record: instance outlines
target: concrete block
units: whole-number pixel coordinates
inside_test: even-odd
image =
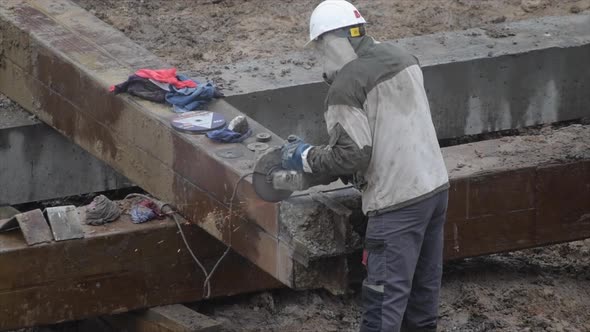
[[[590,106],[590,68],[587,64],[590,54],[590,14],[562,17],[547,17],[462,31],[446,32],[391,41],[417,56],[423,67],[425,84],[439,138],[443,139],[587,117]],[[297,52],[270,59],[256,60],[232,65],[229,70],[221,66],[208,69],[222,73],[221,78],[226,82],[232,81],[233,91],[228,91],[226,100],[270,129],[284,137],[290,134],[297,134],[314,144],[327,143],[327,134],[323,117],[324,101],[328,86],[321,81],[321,61],[312,52]],[[258,71],[252,74],[251,67],[259,67]],[[279,76],[277,72],[289,73]]]
[[[33,118],[31,114],[20,109],[0,109],[0,167],[0,205],[10,205],[94,192],[104,191],[132,186],[132,182],[118,173],[105,163],[94,157],[47,125]]]

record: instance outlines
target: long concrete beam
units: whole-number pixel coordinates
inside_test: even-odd
[[[85,238],[66,241],[52,242],[35,246],[28,246],[19,231],[0,234],[0,326],[0,330],[9,330],[126,312],[131,310],[161,305],[196,301],[202,299],[204,276],[192,259],[178,233],[177,226],[171,218],[156,220],[143,224],[133,224],[127,215],[122,215],[117,221],[103,226],[82,226]],[[226,256],[211,280],[211,296],[215,297],[279,287],[280,283],[233,251]],[[188,240],[195,245],[192,249],[209,271],[225,251],[225,246],[198,227],[181,220]],[[239,281],[234,276],[240,276]]]
[[[11,205],[95,192],[124,188],[133,185],[130,181],[100,160],[92,156],[47,125],[36,119],[32,119],[30,113],[17,109],[0,109],[0,176],[0,205]]]
[[[460,31],[445,32],[391,41],[417,56],[423,68],[425,84],[438,137],[444,139],[587,117],[590,104],[590,67],[586,64],[590,56],[590,15],[575,15],[560,17],[547,17]],[[322,63],[312,51],[283,54],[275,58],[255,60],[224,66],[207,66],[207,72],[218,77],[230,87],[228,101],[266,126],[283,135],[296,134],[315,144],[328,142],[323,116],[324,100],[328,86],[321,81]]]
[[[577,78],[588,74],[583,71],[572,72],[584,51],[584,31],[576,31],[587,20],[587,16],[555,17],[492,26],[459,32],[447,32],[431,35],[403,39],[395,41],[418,56],[425,70],[426,81],[441,136],[452,136],[515,128],[526,125],[573,119],[585,115],[578,109],[587,104],[586,95],[576,90],[587,86]],[[61,137],[44,124],[28,118],[28,113],[15,112],[19,126],[14,125],[14,116],[5,117],[0,108],[0,158],[9,162],[1,164],[0,179],[0,204],[14,204],[65,196],[114,189],[131,185],[128,181],[100,161]],[[281,133],[294,132],[319,142],[325,137],[324,122],[321,110],[326,87],[317,80],[320,75],[317,60],[311,53],[296,53],[278,58],[232,64],[228,69],[223,66],[208,68],[209,72],[216,73],[226,82],[233,81],[234,89],[225,91],[229,96],[228,101]],[[528,94],[515,87],[523,84],[533,94]],[[464,128],[452,135],[443,133],[443,126],[449,131]],[[527,75],[515,75],[515,71],[526,71]],[[447,76],[453,77],[453,84],[447,84]],[[469,95],[473,97],[467,102],[459,101]],[[43,141],[43,149],[36,149],[39,141]],[[61,156],[57,158],[44,158],[43,155]],[[449,114],[456,118],[450,125]],[[566,80],[555,79],[562,75]],[[559,88],[555,81],[564,86]],[[281,108],[290,110],[282,113]],[[560,111],[555,112],[558,103]]]
[[[161,68],[167,66],[163,61],[132,42],[122,34],[67,0],[54,1],[42,0],[28,1],[10,0],[0,3],[0,90],[43,121],[151,193],[176,206],[184,215],[286,285],[292,285],[293,249],[278,239],[277,205],[261,201],[255,194],[248,179],[240,185],[240,194],[242,213],[234,218],[231,226],[227,219],[227,203],[238,178],[252,171],[253,153],[243,145],[223,145],[213,143],[203,136],[193,136],[173,131],[169,123],[173,115],[169,108],[127,96],[115,96],[108,92],[108,86],[125,80],[129,74],[140,68]],[[223,100],[211,104],[211,108],[229,118],[242,114]],[[268,131],[250,118],[250,124],[255,132]],[[275,135],[272,143],[281,144],[282,140]]]

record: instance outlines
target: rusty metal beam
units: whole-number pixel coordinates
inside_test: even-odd
[[[449,201],[448,221],[445,230],[445,255],[446,260],[528,248],[562,242],[567,242],[590,237],[590,169],[590,159],[576,162],[549,164],[469,177],[453,181]]]
[[[26,244],[20,232],[14,231],[0,235],[0,330],[55,323],[129,311],[153,306],[195,301],[203,298],[203,285],[204,277],[193,261],[179,235],[176,224],[170,219],[153,221],[145,224],[132,224],[128,215],[122,215],[118,221],[104,226],[82,226],[86,238],[64,241],[56,241],[31,247]],[[212,280],[211,288],[212,296],[223,296],[252,291],[280,287],[280,283],[236,253],[232,251],[220,265]],[[192,248],[209,270],[214,265],[226,247],[195,225],[185,224],[184,229],[189,241],[200,246]],[[239,280],[234,279],[239,274]]]
[[[64,135],[154,195],[177,206],[186,217],[285,284],[292,285],[293,249],[278,238],[277,205],[264,202],[257,198],[248,179],[240,187],[239,195],[243,211],[230,226],[225,218],[228,200],[238,178],[251,171],[253,153],[243,145],[225,146],[213,143],[202,136],[192,136],[175,132],[168,124],[173,115],[168,108],[126,96],[114,96],[108,92],[108,86],[122,81],[136,69],[146,67],[158,68],[167,66],[164,62],[129,40],[122,34],[67,0],[52,1],[46,0],[9,0],[0,2],[0,90]],[[216,101],[209,108],[225,115],[228,119],[241,113],[223,101]],[[229,148],[239,158],[225,159],[222,154]],[[253,120],[248,119],[255,132],[266,130]],[[281,138],[273,136],[273,143],[281,144]]]

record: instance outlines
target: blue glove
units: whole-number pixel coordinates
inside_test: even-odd
[[[308,144],[303,142],[299,137],[292,135],[288,136],[288,143],[284,144],[281,149],[282,153],[282,167],[287,170],[294,170],[298,171],[303,172],[303,165],[302,156],[303,152],[311,146]]]

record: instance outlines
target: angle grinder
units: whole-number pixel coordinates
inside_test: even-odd
[[[294,191],[305,190],[309,188],[309,180],[305,173],[289,170],[282,169],[282,156],[281,147],[273,147],[265,151],[256,162],[253,175],[253,184],[255,191],[259,197],[268,202],[278,202],[289,198]]]

